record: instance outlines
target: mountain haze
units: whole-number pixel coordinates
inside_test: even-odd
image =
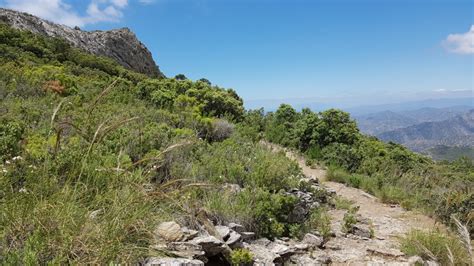
[[[420,151],[437,145],[454,146],[474,146],[474,108],[468,112],[443,121],[430,122],[426,122],[415,125],[386,132],[377,135],[379,138],[385,141],[391,141],[402,144],[416,151]]]

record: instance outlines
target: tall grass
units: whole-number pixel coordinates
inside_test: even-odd
[[[464,244],[460,237],[441,232],[437,230],[433,231],[427,231],[413,230],[406,235],[406,237],[402,238],[401,245],[401,250],[410,256],[415,255],[421,256],[425,260],[430,260],[438,262],[441,265],[473,265],[474,262],[472,256]]]

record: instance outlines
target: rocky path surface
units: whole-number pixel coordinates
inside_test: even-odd
[[[405,210],[397,205],[389,205],[381,202],[373,196],[359,189],[348,187],[346,185],[326,180],[326,172],[322,167],[312,168],[306,165],[305,160],[291,151],[285,150],[287,156],[297,162],[306,176],[316,178],[323,183],[325,187],[336,192],[339,197],[352,201],[354,206],[359,206],[358,214],[364,219],[370,219],[376,237],[370,238],[362,238],[354,236],[345,236],[341,231],[343,216],[346,211],[334,209],[329,211],[332,218],[332,230],[336,233],[336,237],[327,242],[324,250],[320,251],[332,259],[333,265],[379,265],[377,264],[410,265],[414,264],[399,250],[399,237],[413,229],[419,229],[426,230],[442,226],[435,222],[435,220],[419,213]],[[266,144],[273,150],[277,152],[284,149],[280,147],[272,144]]]

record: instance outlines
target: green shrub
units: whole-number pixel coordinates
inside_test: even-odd
[[[17,121],[9,121],[5,119],[0,119],[0,161],[18,155],[21,149],[20,142],[23,136],[24,127],[21,122]]]
[[[231,256],[231,261],[233,265],[250,265],[253,261],[253,254],[247,249],[236,249],[232,251]]]
[[[238,193],[227,192],[220,190],[212,190],[205,192],[200,192],[191,196],[188,200],[191,202],[198,202],[202,199],[204,208],[208,211],[213,219],[219,223],[237,222],[245,226],[247,230],[255,231],[258,236],[272,238],[299,234],[298,230],[304,230],[299,225],[290,223],[288,214],[292,212],[297,201],[295,197],[282,194],[274,194],[262,189],[246,189]]]
[[[330,166],[328,169],[326,176],[326,178],[330,181],[332,181],[342,183],[346,183],[346,178],[347,180],[348,173],[342,169],[334,166]]]
[[[347,233],[351,233],[353,230],[354,226],[357,222],[356,213],[357,209],[355,208],[351,208],[351,209],[347,211],[344,215],[342,223],[342,232]]]
[[[328,239],[331,235],[331,218],[327,212],[324,208],[317,208],[312,210],[309,218],[306,222],[306,228],[307,226],[309,232],[315,230],[319,232],[324,238],[324,239]]]

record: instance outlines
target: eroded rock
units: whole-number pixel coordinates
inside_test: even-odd
[[[229,222],[228,227],[231,229],[237,232],[237,233],[241,233],[241,232],[245,231],[245,230],[244,226],[243,226],[239,224],[234,223],[230,223]]]
[[[304,243],[314,248],[321,247],[323,244],[324,243],[323,238],[310,233],[307,233],[304,237],[302,241]]]
[[[218,225],[219,226],[215,226],[215,228],[217,232],[220,236],[221,238],[225,240],[229,235],[230,233],[230,228],[226,226]]]
[[[226,250],[226,247],[224,246],[224,242],[223,242],[215,237],[211,236],[199,236],[190,241],[190,243],[191,243],[201,246],[202,250],[206,253],[207,256],[214,256]]]
[[[240,232],[241,236],[243,240],[247,240],[251,239],[255,237],[255,233],[253,232]]]
[[[226,244],[232,247],[232,245],[233,245],[240,241],[242,238],[240,234],[234,231],[231,231],[227,240],[226,239]]]
[[[256,265],[274,265],[272,264],[276,261],[280,261],[281,260],[281,256],[270,251],[266,246],[258,244],[252,244],[254,243],[245,245],[243,246],[248,249],[253,255],[253,259],[254,259]]]
[[[198,236],[199,232],[195,230],[190,229],[186,227],[182,227],[181,230],[184,236],[184,239],[185,241],[190,240]]]
[[[280,243],[272,242],[266,247],[272,252],[282,257],[284,257],[289,256],[295,253],[295,249],[286,245]]]

